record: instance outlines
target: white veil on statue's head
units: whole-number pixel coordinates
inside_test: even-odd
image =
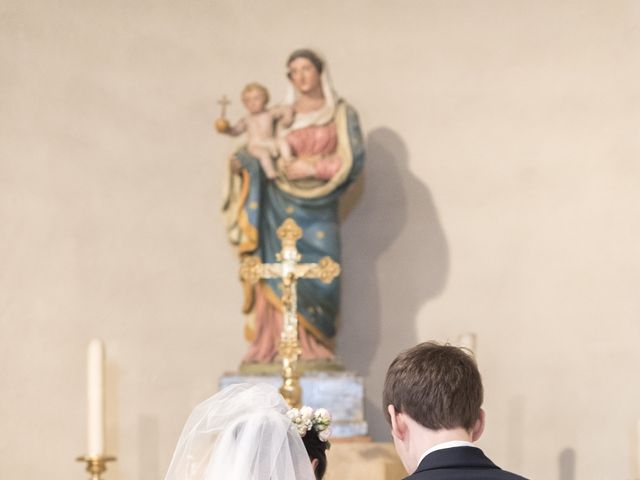
[[[165,480],[315,480],[310,461],[301,438],[286,414],[287,406],[275,388],[265,384],[240,384],[230,386],[195,407],[186,424],[179,440]]]
[[[323,107],[318,110],[307,113],[297,113],[291,126],[285,131],[289,131],[304,128],[313,125],[323,125],[329,122],[333,119],[339,98],[333,86],[329,73],[329,69],[326,60],[320,55],[313,51],[305,49],[301,49],[293,53],[289,61],[297,54],[301,53],[303,57],[309,54],[319,61],[321,66],[320,80],[325,103]],[[293,106],[299,94],[296,90],[291,81],[288,85],[283,104]]]

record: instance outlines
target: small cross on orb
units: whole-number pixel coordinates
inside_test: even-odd
[[[229,130],[230,126],[229,122],[226,118],[226,110],[227,106],[231,103],[225,94],[217,102],[221,107],[221,113],[219,118],[215,122],[215,127],[217,131],[223,133]]]

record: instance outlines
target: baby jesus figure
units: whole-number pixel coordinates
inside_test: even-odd
[[[284,138],[277,138],[274,134],[275,126],[286,128],[292,124],[294,115],[292,107],[286,106],[267,108],[269,94],[267,88],[256,82],[248,84],[243,90],[241,98],[249,114],[233,126],[221,132],[233,136],[237,136],[246,132],[248,139],[247,149],[250,154],[258,158],[266,177],[271,180],[278,176],[274,166],[273,160],[281,156],[285,163],[291,159],[291,150]]]

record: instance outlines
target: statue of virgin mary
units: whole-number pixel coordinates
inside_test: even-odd
[[[263,173],[258,160],[244,149],[237,151],[231,159],[232,183],[235,187],[226,206],[229,236],[241,255],[258,255],[263,262],[274,263],[281,246],[276,234],[277,228],[290,216],[303,230],[304,234],[297,244],[304,263],[316,262],[325,255],[340,263],[340,230],[338,220],[338,200],[362,169],[364,158],[363,140],[356,111],[333,90],[325,61],[312,50],[295,50],[289,57],[286,65],[290,88],[285,101],[294,111],[294,123],[279,133],[289,145],[293,158],[277,165],[280,175],[270,182]],[[333,351],[340,300],[340,278],[327,285],[317,280],[302,280],[297,284],[298,302],[299,337],[302,348],[301,361],[330,361],[334,359]],[[251,345],[242,363],[269,363],[275,360],[283,320],[279,286],[280,280],[261,280],[256,286],[245,285],[244,313],[253,313],[245,328],[245,334]]]

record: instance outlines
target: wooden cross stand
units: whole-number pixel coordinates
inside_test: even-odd
[[[279,391],[291,407],[299,407],[301,399],[301,388],[299,382],[300,375],[297,368],[298,358],[301,352],[298,336],[297,297],[296,283],[298,279],[319,279],[324,283],[331,283],[340,273],[340,265],[329,257],[324,257],[317,263],[300,263],[301,256],[296,247],[296,243],[302,236],[302,230],[292,218],[287,218],[283,224],[277,229],[277,234],[282,244],[282,249],[276,256],[279,263],[262,263],[260,257],[256,256],[245,257],[240,268],[240,276],[242,280],[252,283],[256,283],[261,279],[281,278],[283,287],[282,303],[283,307],[283,328],[278,349],[283,368],[283,385]]]

